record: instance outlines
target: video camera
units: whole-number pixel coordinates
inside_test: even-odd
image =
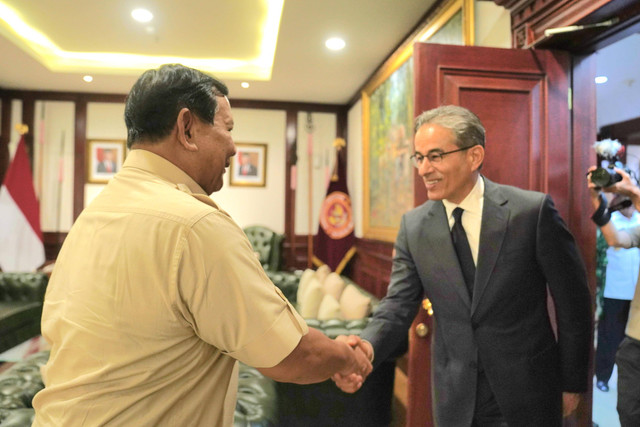
[[[591,180],[597,187],[601,188],[608,187],[622,180],[622,176],[614,170],[614,164],[612,163],[605,167],[599,167],[591,172]],[[628,174],[631,170],[625,169]]]
[[[617,140],[606,139],[601,141],[597,141],[594,145],[595,151],[604,159],[608,161],[608,165],[605,167],[599,167],[591,172],[591,180],[598,188],[605,188],[613,185],[622,180],[622,176],[614,170],[614,166],[618,168],[626,171],[629,175],[633,175],[632,171],[624,166],[620,161],[621,158],[625,151],[625,147]]]

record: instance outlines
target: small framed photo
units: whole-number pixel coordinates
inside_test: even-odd
[[[230,172],[230,185],[235,186],[245,186],[264,187],[266,184],[266,166],[267,144],[251,143],[236,143],[236,154],[231,163]]]
[[[126,151],[126,140],[89,140],[87,148],[86,157],[87,181],[90,183],[107,183],[109,179],[113,177],[121,168],[123,163]]]

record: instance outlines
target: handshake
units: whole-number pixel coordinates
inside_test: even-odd
[[[347,368],[334,374],[331,378],[342,391],[349,393],[353,393],[360,389],[367,377],[372,372],[373,349],[370,343],[362,340],[359,336],[353,335],[348,336],[342,335],[336,338],[336,341],[343,342],[348,345],[352,352],[351,362]]]

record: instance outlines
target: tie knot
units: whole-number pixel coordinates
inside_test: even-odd
[[[454,218],[457,223],[460,223],[461,219],[461,217],[464,211],[462,208],[458,207],[457,207],[453,210],[453,214],[452,212]]]

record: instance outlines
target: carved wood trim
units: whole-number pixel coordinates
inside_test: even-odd
[[[547,48],[552,47],[575,51],[585,51],[586,47],[592,45],[604,35],[612,34],[626,28],[635,23],[640,21],[638,15],[640,8],[636,1],[627,0],[492,0],[497,4],[509,10],[511,17],[513,47],[518,48],[543,47]],[[603,21],[617,16],[620,22],[609,28],[603,27],[553,35],[547,37],[544,33],[546,29],[575,25],[590,24]]]

